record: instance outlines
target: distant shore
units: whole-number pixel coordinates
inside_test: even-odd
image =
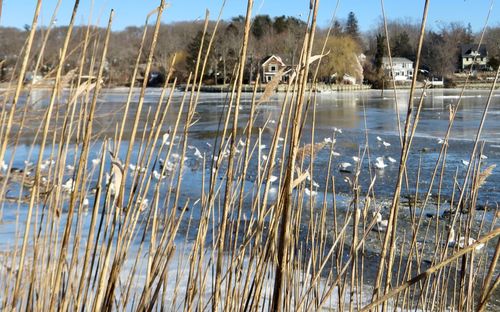
[[[342,92],[346,92],[370,90],[383,90],[379,88],[374,88],[370,85],[327,84],[317,84],[314,89],[320,93]],[[201,92],[216,93],[230,92],[232,89],[231,85],[226,84],[224,85],[202,85],[200,89]],[[491,89],[492,83],[486,83],[482,82],[478,83],[474,82],[469,82],[466,89],[473,89],[478,90],[483,89]],[[112,90],[128,90],[129,86],[114,85],[104,87],[107,89]],[[255,87],[254,84],[244,84],[241,92],[253,92]],[[52,85],[48,84],[41,84],[33,86],[34,89],[52,89]],[[455,89],[463,87],[459,84],[452,86],[431,87],[434,89]],[[286,92],[288,85],[286,84],[281,84],[276,88],[275,92]],[[9,83],[0,83],[0,92],[6,92],[9,88]],[[396,89],[401,90],[410,89],[411,85],[409,84],[405,84],[403,85],[396,85]],[[185,84],[181,84],[176,87],[176,90],[183,91],[187,88]],[[258,87],[257,92],[264,92],[267,85],[263,84]],[[417,82],[417,88],[421,88],[425,85],[421,82]],[[10,90],[14,90],[16,86],[15,84],[10,84]],[[392,86],[383,89],[386,90],[393,90]],[[147,88],[151,89],[160,88],[155,86]],[[136,86],[135,88],[139,90],[141,86]],[[500,85],[497,85],[496,89],[500,89]]]

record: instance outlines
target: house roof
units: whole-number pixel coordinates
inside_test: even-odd
[[[396,63],[412,63],[414,62],[406,58],[402,57],[392,57],[392,60],[393,64]],[[387,57],[383,57],[382,62],[385,63],[389,63],[389,58]]]
[[[273,55],[268,55],[270,56],[266,56],[262,61],[262,66],[263,66],[273,59],[279,62],[282,66],[286,66],[286,65],[279,56]]]
[[[475,56],[473,55],[474,51],[480,53],[476,56],[480,57],[483,57],[487,56],[487,49],[486,45],[483,44],[479,46],[478,44],[465,44],[461,45],[461,55],[462,57]]]

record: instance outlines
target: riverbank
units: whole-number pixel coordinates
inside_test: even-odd
[[[381,89],[375,88],[371,85],[358,85],[336,84],[318,84],[313,89],[320,93],[343,92],[347,92],[371,90],[383,90]],[[203,85],[200,89],[201,92],[212,93],[226,93],[232,91],[232,85]],[[491,89],[492,83],[478,82],[479,83],[469,82],[466,89],[483,90],[487,90]],[[14,84],[4,83],[0,83],[0,92],[14,91],[17,86]],[[37,84],[33,86],[33,89],[40,90],[52,90],[52,84],[48,83],[43,84]],[[123,90],[129,90],[130,87],[118,85],[112,85],[108,86],[105,86],[105,89],[122,91]],[[247,93],[253,92],[255,87],[253,84],[246,84],[242,86],[242,92]],[[458,89],[463,86],[459,84],[455,84],[451,86],[437,87],[431,87],[434,89],[445,89],[447,90]],[[288,84],[281,84],[276,87],[275,92],[283,93],[287,91]],[[411,88],[411,84],[403,84],[401,85],[396,85],[396,89],[401,90],[407,90]],[[259,93],[264,92],[266,85],[261,85],[256,89]],[[186,89],[186,85],[177,85],[177,91],[183,91]],[[420,82],[417,82],[417,88],[421,88],[425,85]],[[384,89],[385,90],[393,90],[393,85]],[[141,87],[137,86],[133,88],[139,91]],[[157,89],[160,87],[148,87],[148,89]],[[496,90],[500,89],[500,85],[496,85]],[[306,90],[310,90],[309,85]]]

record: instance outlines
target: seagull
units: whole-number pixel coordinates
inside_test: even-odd
[[[465,242],[466,241],[464,236],[461,236],[458,241],[459,242],[456,242],[455,237],[455,232],[453,228],[450,229],[450,234],[448,242],[448,246],[450,247],[454,247],[458,246],[458,248],[462,249],[466,247],[475,243],[476,243],[476,239],[469,237],[468,242],[466,245]],[[485,247],[484,243],[482,243],[475,247],[476,252],[480,250]]]
[[[62,190],[68,193],[74,190],[74,180],[71,178],[70,178],[62,185],[61,186]]]
[[[376,169],[383,170],[386,166],[387,168],[387,164],[384,163],[384,158],[382,157],[378,157],[377,156],[376,161],[374,165]]]
[[[466,160],[462,159],[461,161],[464,166],[468,166],[470,162]]]
[[[386,230],[388,226],[388,220],[383,220],[380,212],[374,212],[373,215],[376,219],[376,223],[374,229],[375,230],[380,232]]]
[[[265,154],[262,155],[262,160],[265,161],[268,159],[268,156]]]
[[[196,148],[195,151],[194,156],[198,157],[199,158],[203,159],[203,157],[200,151],[198,151],[200,150]]]
[[[392,146],[391,145],[391,144],[385,141],[383,141],[382,144],[386,147]]]
[[[145,210],[148,206],[149,204],[149,200],[146,198],[143,199],[139,198],[138,198],[137,202],[139,205],[139,209],[141,212]]]
[[[393,163],[397,162],[396,159],[393,158],[389,156],[386,158],[390,161],[389,162]]]
[[[84,198],[82,205],[82,208],[87,209],[89,205],[89,201],[88,198]]]
[[[259,149],[262,150],[266,148],[267,146],[263,144],[261,144],[260,146],[259,144]]]
[[[336,140],[329,137],[323,139],[324,143],[329,144],[333,144],[337,141]]]
[[[195,156],[199,158],[203,159],[203,157],[200,151],[197,147],[193,146],[188,146],[189,149],[193,149],[195,150],[194,155]]]
[[[340,153],[333,151],[332,150],[332,154],[331,152],[332,156],[333,156],[337,157],[341,155]]]
[[[315,191],[308,190],[310,189],[306,187],[305,189],[304,187],[304,191],[307,196],[312,197],[316,196],[317,194],[317,192]]]
[[[169,132],[165,132],[167,133],[163,134],[162,139],[162,144],[165,145],[169,145],[168,141],[169,137]]]
[[[333,128],[334,132],[336,132],[340,134],[342,134],[342,129],[335,127]]]
[[[47,168],[48,170],[48,168],[51,163],[51,161],[49,160],[45,160],[40,166],[40,170],[45,171]]]
[[[170,172],[171,171],[174,169],[174,164],[172,162],[168,161],[167,160],[166,164],[164,160],[160,158],[158,161],[159,161],[160,168],[161,170],[165,169],[165,170]]]
[[[377,141],[381,142],[384,140],[379,136],[376,137]]]
[[[278,180],[278,177],[277,176],[271,175],[270,179],[269,180],[270,183],[272,183]]]
[[[138,166],[133,164],[129,164],[129,169],[134,172],[138,172],[143,173],[146,171],[146,168]]]
[[[350,163],[346,162],[343,162],[339,164],[340,173],[341,172],[350,172],[350,170],[348,168],[352,166]]]
[[[246,144],[241,138],[238,143],[239,146],[244,147],[246,146]]]
[[[356,163],[360,161],[359,157],[355,156],[354,156],[351,158],[355,161],[353,162],[357,162]]]
[[[163,176],[156,170],[154,170],[153,173],[154,178],[159,181],[164,178],[167,177],[163,175]]]
[[[437,143],[440,144],[444,144],[444,140],[442,138],[438,138]]]
[[[485,160],[489,158],[486,156],[487,155],[482,154],[481,153],[480,158],[481,160]]]
[[[317,188],[319,188],[320,185],[315,181],[313,180],[311,180],[311,178],[309,174],[308,173],[306,177],[307,181],[313,182],[312,183],[312,185]]]
[[[283,137],[279,137],[278,140],[278,141],[282,142],[280,141],[284,141],[284,138]]]
[[[95,158],[93,159],[92,160],[92,164],[94,167],[100,164],[100,160],[99,158]]]
[[[0,162],[0,168],[2,171],[6,171],[8,167],[8,166],[2,159]]]

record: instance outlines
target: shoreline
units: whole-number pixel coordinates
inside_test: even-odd
[[[393,87],[384,89],[374,88],[370,85],[340,85],[334,84],[330,85],[322,84],[317,86],[317,92],[320,94],[352,92],[367,91],[371,90],[376,91],[393,91]],[[226,84],[227,85],[202,85],[200,91],[204,93],[226,93],[231,91],[231,86]],[[490,90],[492,85],[487,83],[481,83],[473,84],[469,83],[466,88],[466,90]],[[112,86],[104,86],[103,90],[122,91],[128,91],[130,87],[122,85],[114,85]],[[462,86],[445,87],[431,87],[430,90],[461,90]],[[13,85],[9,89],[7,83],[0,83],[0,92],[15,91],[15,86]],[[44,84],[32,86],[34,90],[53,90],[51,85]],[[244,84],[242,91],[244,93],[252,93],[254,90],[254,84]],[[287,88],[287,84],[280,84],[273,93],[285,93]],[[396,90],[411,90],[411,85],[402,85],[400,86],[396,86]],[[186,90],[186,85],[180,84],[174,90],[182,92]],[[262,85],[258,87],[257,93],[263,93],[267,85]],[[145,88],[148,90],[162,89],[162,87],[153,86]],[[423,84],[419,82],[416,89],[421,90],[423,86]],[[142,87],[136,86],[132,89],[139,91]],[[63,90],[69,90],[70,88],[64,86]],[[500,84],[496,89],[496,90],[500,90]],[[308,86],[307,91],[311,90]]]

